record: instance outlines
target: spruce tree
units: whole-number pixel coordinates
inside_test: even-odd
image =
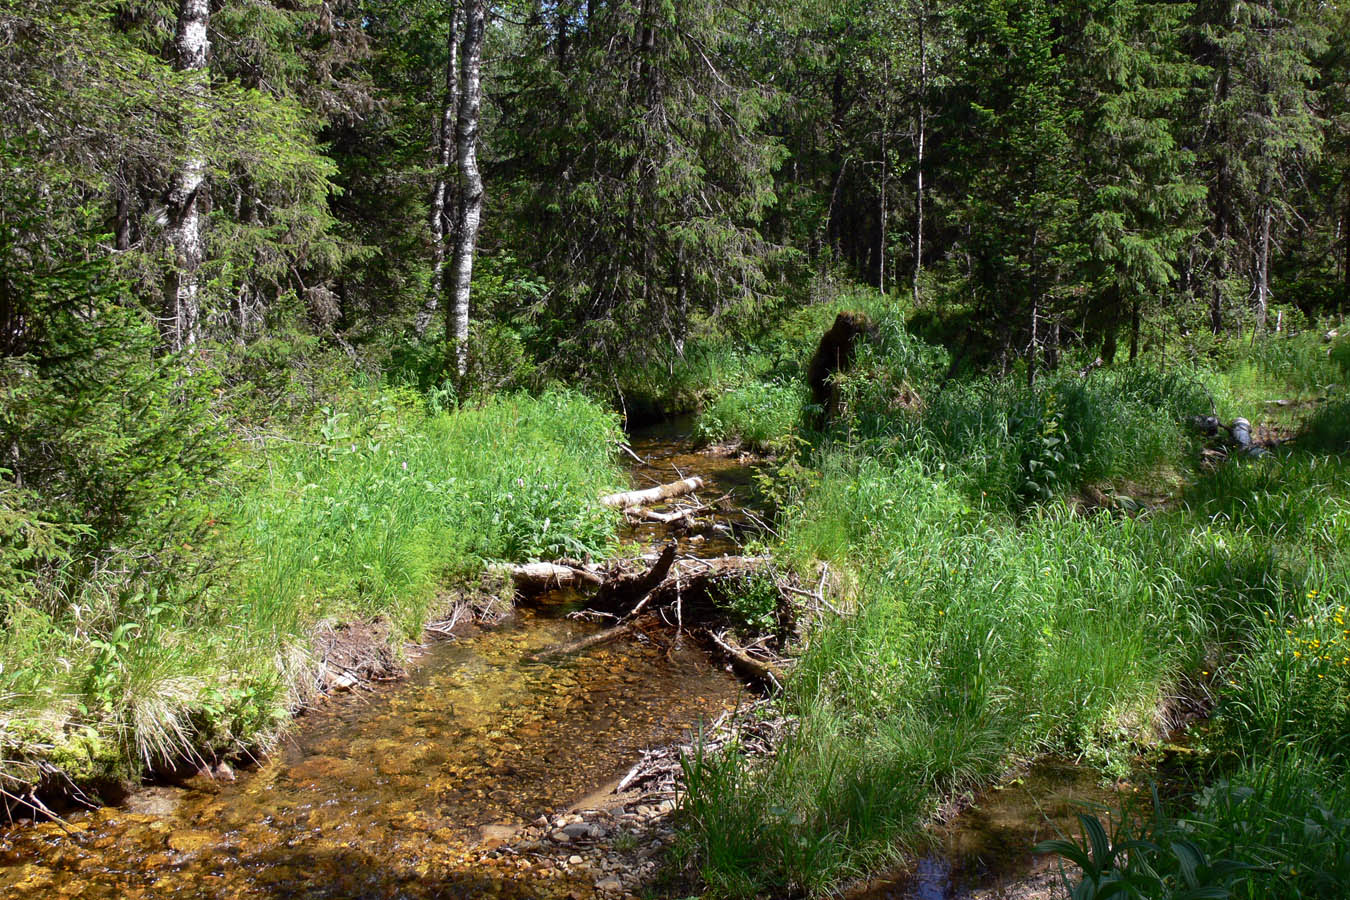
[[[751,80],[747,32],[761,10],[731,10],[704,0],[681,0],[671,3],[616,1],[562,6],[533,20],[502,79],[500,118],[514,127],[501,146],[503,169],[513,175],[509,191],[513,217],[528,228],[515,247],[549,284],[544,331],[537,337],[551,349],[566,348],[588,368],[605,371],[617,355],[660,358],[680,352],[687,332],[700,316],[757,296],[766,286],[766,263],[774,251],[759,231],[765,212],[774,203],[772,172],[782,157],[777,143],[760,130],[777,97],[772,87]]]
[[[1073,135],[1082,114],[1068,96],[1069,72],[1062,53],[1061,34],[1051,4],[1037,0],[1026,1],[965,2],[956,18],[965,40],[955,114],[960,116],[953,154],[966,168],[966,197],[956,216],[965,229],[964,246],[971,257],[975,291],[984,316],[993,328],[1003,370],[1016,355],[1026,359],[1028,380],[1035,381],[1042,347],[1054,336],[1068,287],[1064,279],[1086,253],[1079,230],[1079,156],[1074,152]]]
[[[1177,278],[1177,259],[1198,229],[1199,205],[1205,195],[1194,168],[1194,154],[1177,139],[1174,117],[1203,69],[1185,57],[1178,38],[1189,8],[1181,4],[1123,0],[1083,0],[1069,22],[1076,102],[1084,111],[1076,143],[1082,152],[1083,192],[1081,214],[1086,227],[1082,279],[1087,289],[1081,316],[1101,338],[1101,356],[1108,364],[1115,356],[1117,327],[1129,316],[1131,360],[1137,355],[1141,320],[1146,304],[1166,295]]]
[[[1216,333],[1222,328],[1225,298],[1241,289],[1231,281],[1246,267],[1239,284],[1249,285],[1258,329],[1264,328],[1268,308],[1270,259],[1278,231],[1293,214],[1284,198],[1296,174],[1320,152],[1323,123],[1315,107],[1313,56],[1324,48],[1326,32],[1321,5],[1311,0],[1207,0],[1196,7],[1202,58],[1213,70],[1202,107],[1203,132],[1200,137],[1210,196],[1211,326]]]

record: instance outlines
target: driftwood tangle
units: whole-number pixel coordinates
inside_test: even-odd
[[[1248,420],[1240,417],[1235,419],[1231,425],[1225,426],[1217,416],[1196,416],[1192,421],[1197,430],[1207,437],[1219,437],[1221,431],[1227,431],[1231,437],[1234,452],[1239,453],[1255,458],[1261,458],[1269,455],[1268,449],[1254,441],[1252,426]]]
[[[587,607],[616,617],[616,624],[605,630],[536,652],[527,658],[532,662],[541,662],[587,650],[640,631],[638,618],[660,627],[660,623],[686,630],[709,641],[743,678],[773,692],[783,684],[784,672],[777,663],[758,658],[734,643],[719,627],[728,624],[724,611],[727,599],[743,588],[746,580],[770,573],[771,561],[768,557],[729,556],[717,558],[676,557],[676,544],[670,543],[655,557],[611,562],[606,566],[580,570],[603,581],[587,602]],[[517,588],[524,591],[546,584],[537,578],[517,579]],[[558,565],[559,570],[573,571],[579,567]],[[556,579],[544,587],[556,586]]]

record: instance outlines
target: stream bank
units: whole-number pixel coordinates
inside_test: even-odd
[[[134,792],[123,805],[78,812],[63,822],[17,823],[0,831],[0,897],[133,898],[179,895],[207,897],[561,897],[620,892],[652,869],[670,835],[662,821],[674,797],[609,796],[623,775],[648,750],[687,742],[692,730],[749,700],[744,686],[687,639],[638,636],[538,665],[529,660],[541,651],[599,631],[600,625],[573,615],[576,597],[557,591],[472,635],[431,644],[405,679],[341,697],[303,716],[293,736],[271,756],[225,780],[199,776]],[[646,461],[634,480],[708,461],[710,486],[724,496],[736,486],[720,482],[741,477],[736,463],[690,454],[677,425],[634,443]],[[681,536],[684,553],[713,555],[736,545],[720,532],[702,540]],[[654,537],[642,526],[624,537],[632,542]],[[341,632],[334,635],[335,651],[344,649]]]
[[[70,898],[253,897],[619,897],[651,892],[675,836],[669,817],[676,801],[678,746],[688,747],[696,730],[755,701],[750,692],[685,635],[650,632],[540,664],[531,662],[540,652],[600,631],[602,625],[576,616],[578,596],[558,590],[517,608],[500,624],[428,646],[406,679],[343,696],[304,716],[290,741],[271,757],[240,771],[235,781],[200,777],[138,791],[124,805],[77,814],[66,826],[53,822],[0,829],[0,897]],[[1039,777],[983,795],[943,831],[941,852],[868,887],[858,898],[957,897],[969,887],[1040,884],[1028,853],[1041,831],[1028,835],[1022,825],[1040,823],[1045,801],[1036,799],[993,813],[1007,796],[1061,797],[1049,821],[1063,821],[1071,799],[1100,797],[1094,774],[1074,766],[1064,782]],[[696,473],[709,481],[707,500],[730,493],[716,517],[727,529],[676,535],[682,555],[715,555],[738,550],[736,535],[756,526],[753,514],[737,514],[754,496],[754,472],[744,461],[691,452],[682,422],[644,432],[635,445],[634,488]],[[643,522],[627,529],[624,539],[645,547],[671,537],[665,529]],[[657,777],[633,780],[635,760],[657,759]]]

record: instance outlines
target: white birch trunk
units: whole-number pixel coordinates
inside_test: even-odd
[[[481,104],[481,57],[485,27],[485,0],[464,0],[464,26],[460,56],[460,90],[456,131],[456,151],[459,179],[459,197],[450,274],[452,296],[448,305],[447,337],[456,374],[462,378],[467,368],[470,291],[475,250],[484,196],[484,189],[477,159]]]
[[[456,3],[451,10],[447,46],[446,97],[440,120],[437,141],[437,171],[431,202],[429,221],[432,246],[433,273],[430,293],[415,318],[414,331],[419,338],[424,335],[439,306],[440,298],[444,291],[444,275],[447,236],[453,232],[452,211],[449,207],[452,194],[456,143],[455,129],[459,100],[459,39],[461,11]]]
[[[175,352],[191,350],[198,340],[201,316],[200,271],[204,256],[202,212],[206,164],[193,137],[189,135],[186,159],[171,181],[166,200],[166,237],[174,257],[166,280],[163,328],[167,344]],[[209,0],[181,0],[175,40],[177,70],[193,74],[189,90],[200,99],[205,99],[209,47],[208,28],[210,15]]]

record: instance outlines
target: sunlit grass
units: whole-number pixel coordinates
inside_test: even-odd
[[[609,454],[618,435],[615,417],[577,395],[556,392],[539,397],[501,397],[459,412],[428,414],[411,395],[354,395],[343,409],[328,408],[311,435],[274,440],[241,453],[214,506],[217,543],[198,552],[223,563],[209,578],[185,579],[173,593],[140,591],[124,572],[111,571],[80,585],[80,595],[52,605],[35,602],[11,609],[0,642],[0,760],[0,772],[21,780],[33,771],[26,761],[39,757],[79,778],[138,769],[194,750],[233,749],[267,742],[314,687],[313,630],[317,625],[384,619],[394,641],[417,635],[446,584],[476,575],[487,561],[604,554],[613,542],[615,518],[596,499],[624,481]]]
[[[815,435],[817,477],[794,477],[777,552],[798,569],[826,560],[850,593],[848,617],[824,622],[809,635],[780,707],[794,725],[772,758],[747,760],[734,752],[690,758],[685,858],[718,893],[732,897],[784,892],[822,894],[922,843],[922,826],[942,799],[995,778],[1014,761],[1048,751],[1067,752],[1122,773],[1136,744],[1154,739],[1168,726],[1169,697],[1196,690],[1218,697],[1218,712],[1207,744],[1217,767],[1268,766],[1282,778],[1301,759],[1333,782],[1346,772],[1342,746],[1350,745],[1350,664],[1341,665],[1342,596],[1350,590],[1350,487],[1344,455],[1333,452],[1342,425],[1328,412],[1314,418],[1293,450],[1201,468],[1189,418],[1217,410],[1229,418],[1253,400],[1232,391],[1242,377],[1137,368],[1045,379],[1035,390],[1013,381],[935,382],[942,360],[900,334],[883,341],[844,382],[843,413],[827,435]],[[1063,501],[1085,485],[1184,478],[1192,482],[1163,507],[1142,516],[1074,512]],[[1296,373],[1320,351],[1306,339],[1252,361],[1267,389],[1315,392],[1330,369]],[[1306,791],[1279,794],[1267,832],[1283,834],[1309,802]],[[1201,801],[1194,827],[1217,829],[1219,805]],[[1244,882],[1253,898],[1271,882],[1254,873]],[[1260,840],[1250,838],[1247,857],[1259,857]]]

